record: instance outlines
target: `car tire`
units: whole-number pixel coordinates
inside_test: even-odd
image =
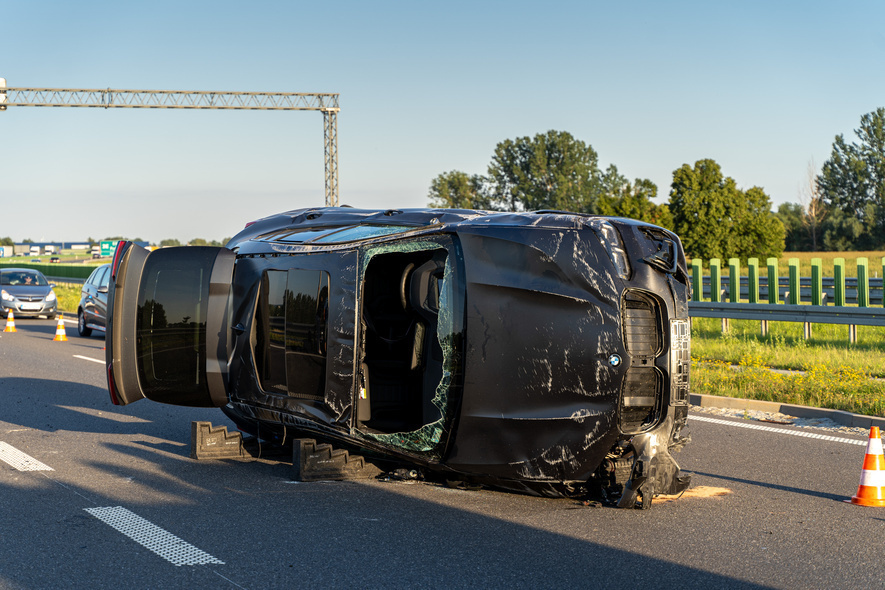
[[[78,332],[81,337],[87,337],[91,336],[92,330],[86,326],[86,322],[85,317],[82,310],[78,310]]]
[[[49,321],[57,319],[55,314],[51,314],[46,316]]]

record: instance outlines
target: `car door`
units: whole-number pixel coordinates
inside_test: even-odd
[[[101,273],[95,287],[95,293],[93,296],[94,309],[93,307],[94,316],[93,320],[96,326],[106,329],[108,299],[108,295],[110,279],[110,265],[107,265],[104,272]]]
[[[206,247],[167,248],[149,252],[130,243],[120,243],[111,270],[108,297],[106,359],[109,389],[113,403],[123,405],[145,398],[158,402],[186,406],[219,407],[227,403],[227,360],[230,346],[228,317],[235,254],[226,248]]]
[[[109,265],[103,265],[94,271],[84,285],[83,289],[84,295],[82,303],[83,313],[85,320],[85,325],[89,327],[99,327],[104,326],[106,309],[106,294],[110,274],[109,269]],[[101,295],[100,288],[103,283],[105,288],[104,298],[104,304],[99,307]]]

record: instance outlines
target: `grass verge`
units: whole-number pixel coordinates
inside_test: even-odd
[[[731,321],[729,332],[722,334],[720,319],[694,318],[692,324],[692,392],[804,405],[842,410],[868,415],[885,416],[885,351],[885,329],[858,326],[858,344],[848,346],[847,326],[814,325],[814,338],[806,341],[802,337],[802,324],[771,322],[769,336],[759,336],[759,321]],[[796,373],[778,373],[771,369],[782,369]]]

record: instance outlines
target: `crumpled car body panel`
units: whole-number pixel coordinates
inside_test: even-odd
[[[680,435],[686,419],[690,359],[687,303],[691,289],[679,238],[666,230],[635,221],[558,212],[516,213],[426,209],[383,211],[327,208],[298,210],[263,219],[247,227],[224,248],[202,253],[204,282],[194,281],[188,298],[210,302],[174,323],[171,317],[184,290],[169,286],[192,249],[144,254],[121,248],[109,297],[108,346],[109,385],[114,403],[127,403],[145,397],[166,403],[218,406],[243,430],[276,440],[306,435],[362,452],[372,459],[413,465],[447,477],[551,496],[596,492],[624,506],[649,506],[654,494],[679,492],[689,485],[670,455],[688,440]],[[160,363],[169,350],[181,351],[182,332],[192,356],[177,374]],[[178,396],[176,379],[192,381],[188,396]]]

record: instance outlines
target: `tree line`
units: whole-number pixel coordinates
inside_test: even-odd
[[[801,203],[784,203],[773,213],[771,199],[760,186],[742,190],[734,179],[724,175],[720,166],[713,159],[703,159],[674,171],[667,204],[655,204],[658,188],[650,179],[626,179],[613,164],[601,170],[596,150],[562,130],[502,141],[496,146],[485,176],[454,170],[442,173],[432,180],[428,194],[431,207],[509,211],[557,210],[627,217],[653,223],[677,232],[689,257],[777,257],[786,250],[872,250],[885,248],[885,108],[862,116],[857,142],[847,143],[841,134],[835,137],[832,154],[818,174],[811,165]]]

